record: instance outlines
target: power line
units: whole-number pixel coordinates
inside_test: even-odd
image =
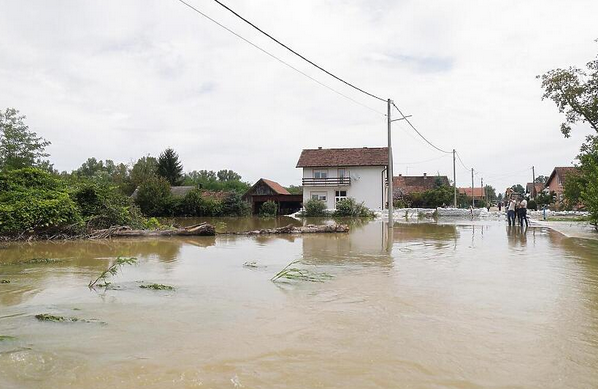
[[[417,129],[402,112],[396,105],[393,101],[392,104],[397,110],[402,117],[402,119],[406,121],[409,125],[424,141],[437,150],[443,153],[450,154],[453,152],[451,151],[447,151],[442,149],[438,147],[432,143],[421,134]]]
[[[466,166],[463,162],[458,152],[455,151],[456,156],[460,163],[465,169],[469,171],[470,170],[472,170]]]
[[[358,87],[339,77],[315,63],[291,48],[263,30],[233,10],[229,7],[218,0],[213,0],[218,4],[249,25],[281,46],[323,72],[354,89],[378,100],[386,102],[387,100],[377,96]]]
[[[402,165],[413,165],[420,164],[433,161],[447,157],[447,155],[442,155],[442,156],[422,161],[408,163],[404,162],[395,162],[395,164]]]
[[[281,59],[264,49],[250,41],[224,25],[209,16],[190,4],[182,0],[176,0],[178,1],[197,13],[244,41],[260,51],[290,68],[329,90],[361,106],[386,117],[386,114],[360,102],[325,84]]]

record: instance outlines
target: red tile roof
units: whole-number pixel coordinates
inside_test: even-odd
[[[457,188],[459,192],[459,193],[467,195],[468,197],[472,197],[472,190],[471,186],[466,188]],[[484,196],[484,192],[483,188],[477,188],[473,187],[473,193],[476,198],[479,198]]]
[[[261,181],[262,181],[267,185],[275,192],[278,194],[283,195],[290,195],[290,192],[279,184],[279,183],[266,179],[262,178]]]
[[[567,174],[574,173],[578,171],[578,168],[574,167],[555,167],[545,185],[547,187],[549,186],[550,182],[554,179],[557,174],[560,179],[562,183],[563,179],[564,180]]]
[[[447,176],[406,176],[401,175],[393,177],[393,191],[400,195],[406,195],[412,193],[421,193],[435,188],[436,186],[437,178],[440,178],[440,185],[450,185]]]
[[[358,148],[304,149],[301,154],[296,167],[328,167],[363,166],[388,166],[388,148],[384,147],[380,148],[373,148],[365,147],[363,148]]]

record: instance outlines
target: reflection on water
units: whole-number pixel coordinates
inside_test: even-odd
[[[0,279],[10,279],[10,284],[0,284],[0,335],[15,336],[15,340],[0,340],[0,388],[76,387],[95,388],[213,388],[258,387],[393,388],[398,387],[433,388],[594,388],[598,375],[598,242],[568,239],[547,229],[508,227],[499,222],[397,224],[391,232],[383,222],[353,222],[351,233],[295,236],[234,236],[96,241],[13,243],[0,251]],[[323,283],[292,283],[280,285],[268,281],[278,270],[296,259],[306,268],[333,274],[334,279]],[[86,283],[106,268],[115,256],[136,256],[140,263],[124,268],[113,280],[118,290],[91,292]],[[306,221],[248,218],[219,220],[222,232],[274,227]],[[41,312],[104,321],[106,325],[87,323],[39,323],[33,316]],[[176,286],[176,291],[149,291],[138,288],[141,282],[156,282]],[[35,257],[57,258],[63,262],[35,265],[18,263]],[[255,260],[257,268],[242,266]],[[185,218],[180,224],[199,222]]]

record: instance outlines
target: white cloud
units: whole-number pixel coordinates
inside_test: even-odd
[[[300,75],[199,16],[177,1],[41,1],[18,2],[3,0],[0,21],[0,106],[16,108],[27,116],[30,127],[53,142],[49,151],[58,170],[76,169],[88,156],[127,162],[149,153],[155,155],[170,145],[178,151],[187,170],[231,168],[251,181],[264,176],[288,185],[299,183],[300,172],[294,167],[302,147],[380,146],[386,143],[385,118],[339,96]],[[466,163],[487,176],[486,181],[500,189],[513,182],[525,183],[527,174],[503,175],[536,165],[536,174],[549,174],[552,166],[571,163],[588,129],[578,128],[572,139],[563,139],[557,127],[562,119],[551,102],[542,102],[540,84],[535,76],[557,66],[582,65],[597,53],[595,22],[598,6],[594,1],[426,1],[347,0],[339,1],[229,0],[229,5],[292,47],[350,81],[385,98],[392,97],[431,140],[444,149],[457,148]],[[308,74],[363,103],[385,112],[385,104],[361,95],[312,68],[263,37],[211,1],[189,0],[193,5]],[[395,162],[418,162],[441,156],[400,124],[394,128]],[[409,174],[438,172],[452,176],[450,157],[410,166]],[[469,174],[460,168],[457,183],[469,186]],[[406,173],[406,165],[396,165],[395,170]]]

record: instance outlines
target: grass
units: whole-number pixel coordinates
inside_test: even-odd
[[[27,260],[19,262],[19,263],[24,264],[46,264],[63,262],[65,260],[60,259],[50,258],[34,258]]]
[[[0,335],[0,342],[5,341],[9,341],[16,340],[17,338],[12,336],[2,335]]]
[[[139,287],[144,289],[163,290],[167,290],[171,291],[176,289],[173,286],[161,284],[153,283],[154,284],[140,285]]]
[[[133,257],[121,257],[119,256],[113,264],[106,270],[99,275],[94,281],[90,281],[89,285],[87,286],[91,289],[97,286],[107,288],[110,284],[108,277],[116,275],[118,271],[122,266],[127,265],[135,264],[137,261],[137,259]],[[97,284],[101,280],[104,282],[101,284]]]
[[[287,280],[295,280],[313,282],[323,282],[333,278],[333,276],[329,274],[325,273],[319,273],[313,272],[307,269],[303,269],[292,266],[301,262],[298,260],[290,263],[284,268],[274,276],[271,279],[272,283],[282,279]]]
[[[45,313],[43,314],[39,314],[35,315],[35,318],[40,321],[44,322],[67,323],[72,323],[76,322],[85,323],[95,323],[106,324],[106,323],[95,320],[82,319],[75,317],[71,317],[59,316]]]

